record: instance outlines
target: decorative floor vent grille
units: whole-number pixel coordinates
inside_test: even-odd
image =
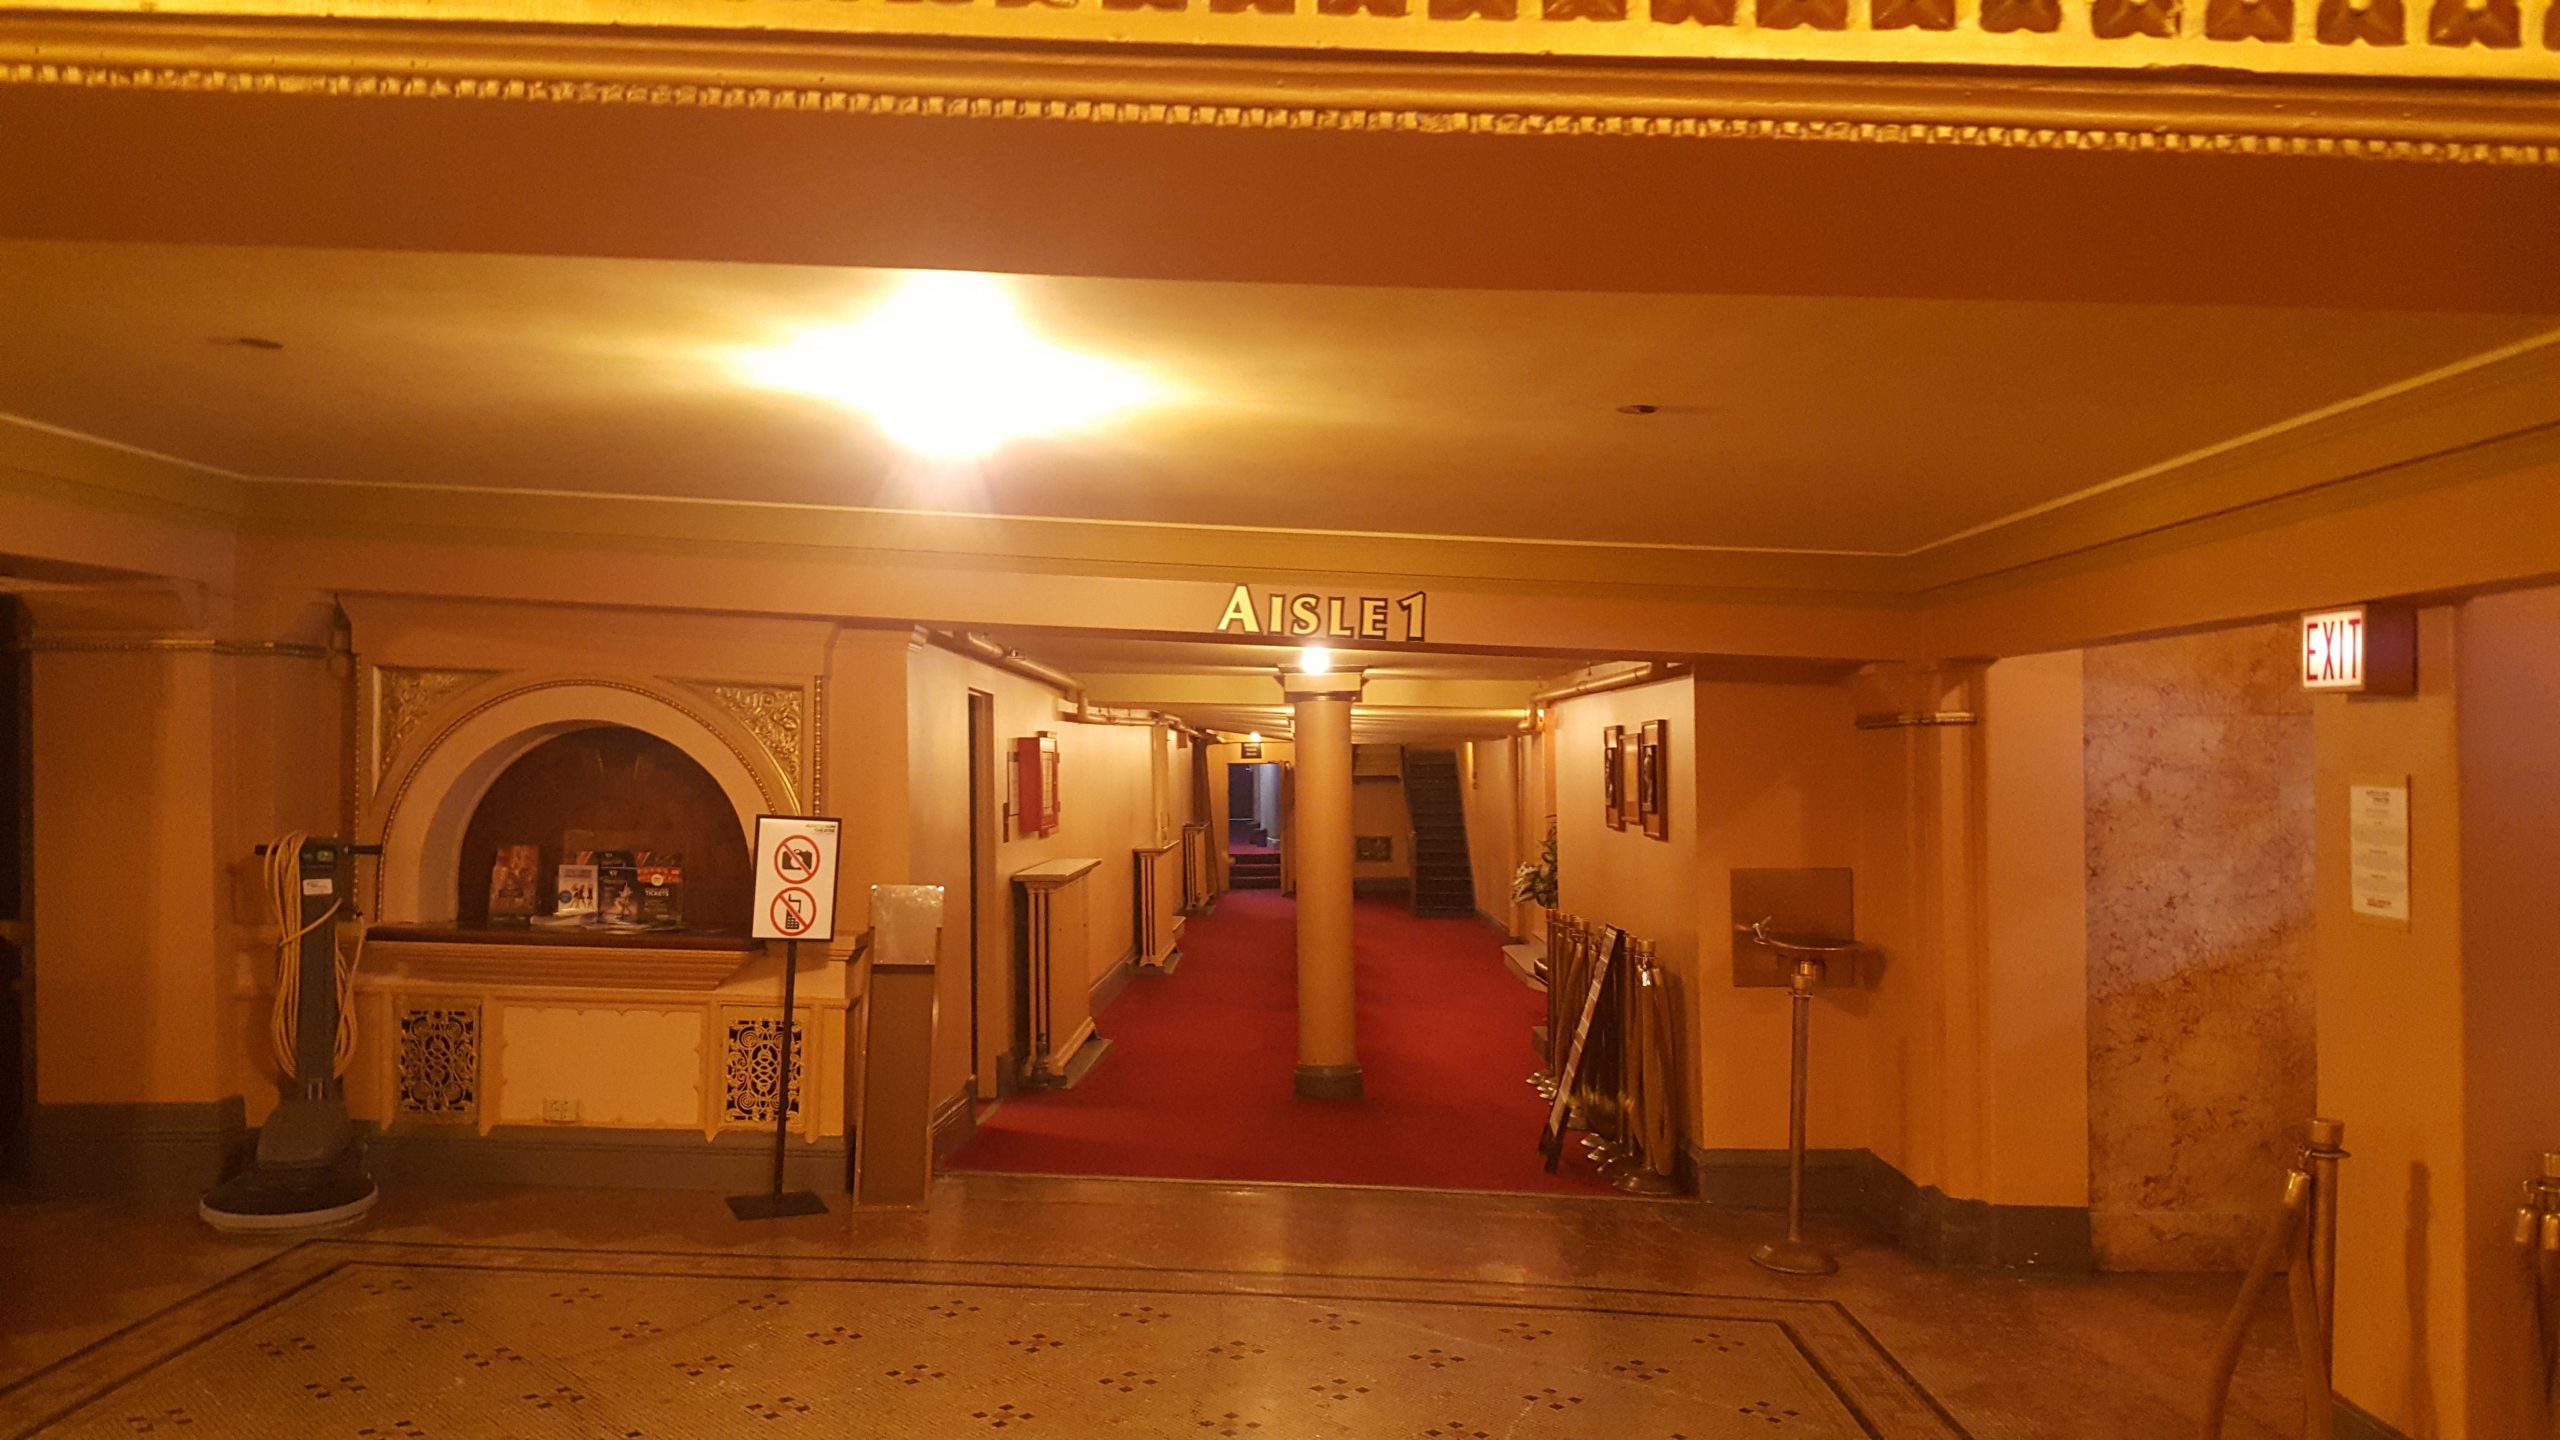
[[[730,1019],[727,1026],[724,1115],[729,1122],[772,1123],[781,1089],[781,1061],[778,1038],[783,1022],[777,1018]],[[806,1076],[805,1025],[796,1021],[791,1024],[791,1061],[795,1076]],[[794,1085],[789,1114],[793,1121],[799,1120],[806,1081]]]
[[[478,1115],[479,1013],[472,1008],[420,1008],[404,1011],[399,1018],[397,1071],[399,1112],[403,1115],[438,1120],[475,1121]]]

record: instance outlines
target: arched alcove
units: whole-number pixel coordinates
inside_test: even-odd
[[[752,890],[752,862],[727,796],[702,766],[669,741],[627,725],[597,725],[567,731],[543,740],[514,760],[491,781],[464,830],[456,882],[456,922],[467,927],[488,922],[493,865],[502,848],[531,844],[541,854],[535,884],[537,913],[548,912],[556,868],[571,851],[623,851],[682,866],[683,929],[694,932],[745,933]]]
[[[743,857],[756,813],[787,810],[787,780],[683,697],[626,681],[561,677],[529,680],[473,704],[429,738],[386,786],[368,835],[383,847],[376,874],[376,914],[383,923],[449,925],[459,920],[465,866],[477,869],[484,907],[490,854],[466,860],[467,833],[496,782],[518,762],[555,739],[599,729],[634,730],[666,745],[696,766],[726,799],[737,853]],[[560,845],[561,836],[527,834],[491,842]]]

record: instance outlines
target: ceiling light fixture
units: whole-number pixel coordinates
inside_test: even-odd
[[[1263,743],[1263,737],[1259,731],[1253,731],[1247,735],[1245,743],[1254,744],[1259,744]]]
[[[867,413],[892,440],[914,452],[945,459],[977,458],[1024,437],[1076,430],[1152,398],[1156,388],[1133,371],[1054,345],[1031,332],[1002,285],[991,276],[961,272],[918,272],[907,277],[890,297],[853,325],[805,331],[779,347],[751,352],[742,358],[743,373],[762,385],[823,397]]]
[[[1299,658],[1299,672],[1306,675],[1322,675],[1330,673],[1332,666],[1331,654],[1328,648],[1320,645],[1309,645],[1302,648]]]

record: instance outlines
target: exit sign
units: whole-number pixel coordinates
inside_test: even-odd
[[[2310,691],[2408,696],[2415,691],[2415,612],[2405,606],[2359,605],[2304,614],[2300,627],[2301,685]]]

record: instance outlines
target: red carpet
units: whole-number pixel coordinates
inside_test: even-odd
[[[1545,1175],[1536,1142],[1546,1111],[1524,1079],[1537,1067],[1528,1028],[1543,1017],[1543,1000],[1508,973],[1496,931],[1474,920],[1417,919],[1396,903],[1363,901],[1357,911],[1359,1042],[1367,1098],[1353,1102],[1302,1100],[1292,1095],[1295,1049],[1294,901],[1270,891],[1233,891],[1211,915],[1189,921],[1176,974],[1135,976],[1096,1024],[1114,1047],[1075,1090],[1018,1094],[982,1117],[978,1133],[949,1162],[957,1170],[1240,1180],[1272,1180],[1521,1191],[1605,1191],[1604,1184],[1571,1146],[1564,1175]]]

